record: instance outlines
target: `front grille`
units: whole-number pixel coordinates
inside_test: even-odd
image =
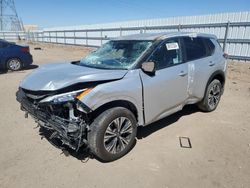
[[[21,104],[21,106],[22,110],[26,111],[34,117],[44,122],[46,122],[48,118],[48,116],[46,112],[44,112],[40,109],[39,108],[37,105],[31,104],[33,103],[28,100],[29,99],[23,98]]]

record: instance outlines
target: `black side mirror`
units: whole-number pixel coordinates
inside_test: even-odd
[[[155,62],[149,61],[151,62],[146,62],[142,63],[142,65],[141,69],[146,73],[153,75],[155,74]]]

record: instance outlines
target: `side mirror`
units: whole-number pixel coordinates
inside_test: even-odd
[[[149,61],[151,62],[143,62],[142,65],[141,69],[146,73],[153,74],[151,75],[155,74],[155,62]]]

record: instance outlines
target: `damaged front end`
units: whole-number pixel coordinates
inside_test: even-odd
[[[87,146],[87,134],[89,127],[89,122],[88,115],[91,111],[88,107],[81,102],[78,98],[89,92],[92,89],[83,89],[72,92],[65,93],[43,92],[37,92],[20,88],[16,94],[17,100],[21,105],[21,110],[25,111],[26,117],[28,114],[34,118],[38,125],[48,130],[52,133],[49,139],[59,139],[63,145],[65,145],[76,151],[83,145]]]

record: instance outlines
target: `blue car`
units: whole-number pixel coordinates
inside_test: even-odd
[[[33,60],[32,56],[30,53],[30,51],[29,46],[22,46],[3,40],[0,39],[0,70],[7,70],[16,71],[28,66],[28,65],[32,64]]]

